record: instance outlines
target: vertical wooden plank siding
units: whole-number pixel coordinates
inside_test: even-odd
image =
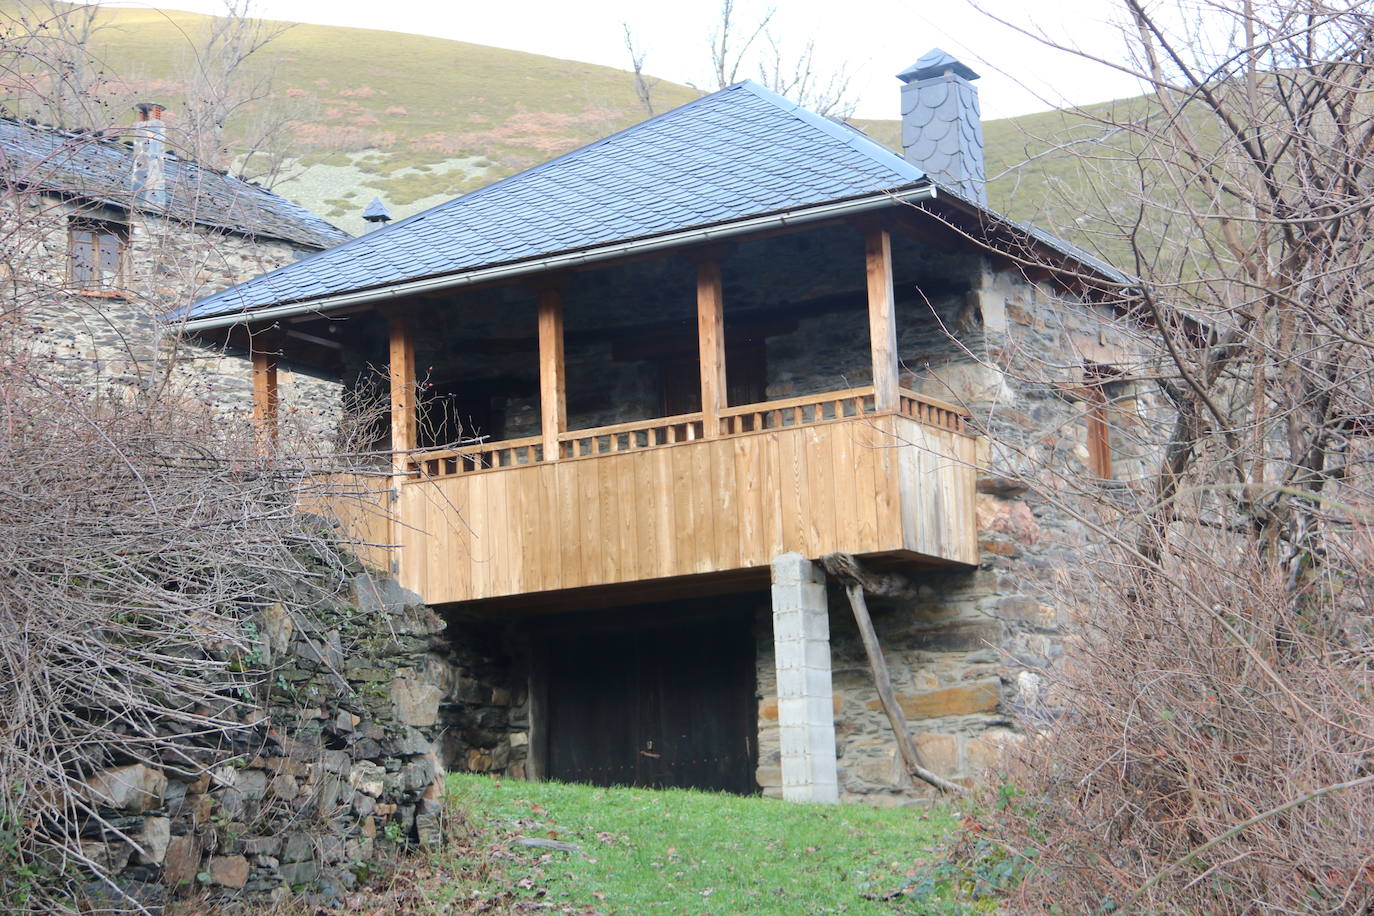
[[[416,387],[417,381],[412,322],[407,314],[391,314],[389,318],[389,364],[393,466],[399,472],[405,471],[409,453],[417,447]]]
[[[898,552],[963,563],[978,562],[973,513],[975,439],[892,414],[681,443],[676,445],[401,484],[397,533],[405,551],[423,551],[423,560],[404,562],[401,581],[432,602],[462,601],[739,569],[764,569],[779,552],[795,551],[812,556],[838,551],[862,554]]]
[[[259,447],[265,455],[274,451],[278,440],[279,395],[278,380],[278,359],[276,351],[260,350],[255,346],[252,351],[253,418]]]
[[[885,229],[871,228],[866,233],[866,264],[869,318],[875,408],[879,410],[897,409],[898,404],[898,364],[893,275],[890,234]]]
[[[543,461],[553,461],[559,457],[559,434],[567,430],[563,316],[562,296],[558,289],[546,288],[539,292],[538,307],[538,327],[541,431],[543,440]]]
[[[702,260],[697,265],[697,299],[702,411],[705,438],[713,438],[719,435],[720,425],[718,413],[724,407],[727,388],[722,283],[719,263],[713,260]]]

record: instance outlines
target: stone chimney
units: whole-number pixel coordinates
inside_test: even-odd
[[[897,77],[904,82],[901,92],[903,157],[941,184],[983,206],[987,205],[982,130],[978,92],[971,82],[979,78],[978,74],[941,49],[934,48]]]
[[[163,117],[165,109],[161,104],[144,102],[136,105],[138,119],[133,134],[133,165],[131,177],[131,190],[136,200],[150,207],[163,209],[167,204],[167,195],[165,171],[166,139]]]
[[[393,218],[388,209],[381,199],[377,197],[372,200],[363,211],[362,218],[368,224],[365,232],[370,232],[376,229],[382,228]]]

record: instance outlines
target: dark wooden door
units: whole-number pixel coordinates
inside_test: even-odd
[[[553,779],[594,784],[693,788],[749,794],[755,791],[756,739],[755,658],[750,614],[735,614],[648,627],[570,631],[549,640],[543,653],[546,684],[547,775]]]

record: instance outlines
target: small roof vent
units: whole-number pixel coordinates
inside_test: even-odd
[[[364,210],[362,216],[363,220],[369,224],[368,231],[380,228],[393,219],[389,210],[379,197],[374,197]]]

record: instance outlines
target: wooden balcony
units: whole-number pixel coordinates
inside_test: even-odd
[[[711,437],[701,413],[563,433],[558,460],[546,461],[540,437],[410,456],[387,530],[372,530],[369,537],[393,541],[400,581],[433,604],[542,594],[753,571],[763,576],[774,557],[792,550],[814,558],[835,551],[952,563],[977,562],[973,512],[976,440],[966,429],[964,415],[951,407],[903,390],[896,410],[877,410],[871,387],[721,410]]]
[[[977,443],[958,409],[900,388],[890,238],[883,225],[865,224],[865,263],[872,386],[740,406],[727,405],[726,330],[718,250],[688,251],[695,264],[700,412],[590,429],[569,429],[561,276],[536,283],[540,435],[448,450],[418,450],[415,312],[403,303],[388,311],[392,477],[389,513],[353,511],[345,522],[364,542],[395,547],[368,560],[392,567],[403,584],[434,604],[478,601],[530,609],[561,604],[570,607],[704,592],[748,576],[761,585],[774,558],[790,551],[814,558],[833,552],[943,564],[977,563],[974,502]],[[272,448],[277,407],[274,361],[254,350],[255,405],[266,449]]]

